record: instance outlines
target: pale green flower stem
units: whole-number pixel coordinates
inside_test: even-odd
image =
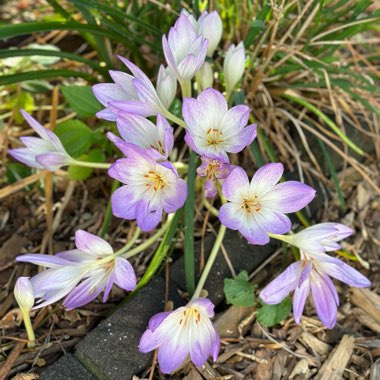
[[[31,321],[29,312],[31,311],[22,307],[21,310],[25,327],[27,334],[28,340],[27,347],[30,348],[34,348],[35,346],[35,336]]]
[[[223,225],[221,225],[215,242],[209,257],[207,261],[192,298],[193,299],[198,298],[200,295],[207,278],[216,258],[224,238],[226,230],[226,227]]]
[[[89,162],[85,161],[76,160],[72,160],[71,162],[70,160],[70,165],[80,166],[85,167],[101,169],[108,169],[110,168],[112,164],[106,163]],[[172,163],[174,167],[184,173],[187,172],[188,166],[188,165],[181,162],[176,162]]]

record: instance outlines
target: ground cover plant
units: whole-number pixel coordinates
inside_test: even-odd
[[[157,349],[157,376],[178,371],[190,359],[189,370],[201,371],[214,361],[215,377],[227,374],[243,378],[272,371],[270,352],[257,350],[263,357],[252,355],[241,332],[237,341],[220,340],[220,329],[213,326],[214,304],[207,298],[205,283],[216,257],[223,249],[223,240],[228,228],[253,245],[267,245],[271,239],[281,242],[281,248],[259,269],[271,277],[252,283],[246,272],[235,273],[224,281],[227,303],[251,310],[252,335],[255,337],[255,326],[274,344],[268,328],[282,324],[285,337],[292,329],[311,324],[314,335],[339,325],[370,338],[369,331],[378,332],[378,315],[361,309],[354,314],[362,326],[341,317],[350,311],[338,309],[343,297],[330,278],[338,280],[355,288],[372,288],[367,294],[376,303],[378,184],[377,11],[369,2],[258,2],[166,6],[160,3],[125,3],[90,1],[48,2],[43,9],[47,16],[30,22],[20,22],[1,26],[3,185],[0,195],[4,199],[4,252],[9,252],[2,267],[5,279],[3,324],[15,335],[5,337],[4,352],[12,351],[4,362],[1,375],[10,375],[30,367],[22,358],[33,358],[33,353],[44,342],[46,328],[60,326],[64,330],[88,317],[84,334],[97,320],[81,310],[107,310],[107,300],[138,296],[138,291],[165,267],[167,271],[170,256],[184,256],[187,305],[173,310],[167,308],[147,321],[147,328],[138,345],[143,354]],[[207,230],[219,231],[206,261],[203,259],[201,269],[195,268],[194,243],[199,235],[202,243]],[[328,371],[317,361],[289,363],[281,368],[292,378]],[[367,355],[371,359],[353,359],[353,371],[369,377],[372,359],[379,355],[376,344],[372,352],[362,341],[361,357]],[[240,349],[233,352],[253,361],[238,372],[227,346],[238,342]],[[13,288],[22,318],[11,310]],[[352,235],[356,226],[356,237],[350,246],[340,242]],[[28,338],[15,328],[23,319]],[[26,210],[9,208],[23,199]],[[344,371],[351,355],[340,369],[339,375],[350,377]],[[324,346],[321,354],[326,359],[331,349]],[[24,263],[32,263],[45,269],[37,271]],[[24,119],[30,128],[20,131]],[[62,192],[62,200],[56,204],[57,195]],[[69,339],[69,348],[78,341]],[[30,351],[21,353],[26,343]]]

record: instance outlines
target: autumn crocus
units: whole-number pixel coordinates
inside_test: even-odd
[[[125,185],[115,191],[112,196],[112,209],[115,216],[129,220],[136,219],[137,225],[144,231],[149,231],[155,228],[161,220],[163,211],[169,213],[173,213],[183,206],[187,195],[187,189],[186,182],[179,178],[175,168],[168,162],[156,162],[157,155],[134,144],[125,143],[118,145],[126,157],[118,160],[112,165],[108,172],[111,177],[125,184]]]
[[[155,124],[142,116],[129,114],[121,112],[117,120],[117,127],[122,139],[110,132],[107,133],[107,137],[119,147],[119,149],[123,151],[123,142],[132,143],[144,149],[148,149],[151,155],[156,157],[157,160],[166,160],[173,147],[174,142],[173,129],[169,124],[165,118],[160,115],[157,116],[157,123]]]
[[[113,121],[117,119],[119,111],[125,111],[129,113],[145,116],[155,115],[166,112],[166,110],[159,97],[153,85],[147,76],[135,65],[127,59],[119,56],[119,58],[127,67],[131,71],[132,75],[119,71],[110,71],[110,75],[115,83],[107,83],[97,84],[93,86],[93,91],[96,97],[106,108],[97,113],[97,117],[108,120]]]
[[[103,303],[107,300],[114,283],[120,287],[128,291],[134,290],[136,286],[136,277],[132,266],[126,259],[115,256],[112,248],[106,241],[95,235],[86,232],[78,229],[75,234],[75,241],[76,249],[62,252],[55,255],[27,254],[17,257],[17,261],[31,263],[48,268],[30,279],[33,288],[34,296],[38,299],[36,309],[53,303],[65,297],[63,304],[67,309],[73,309],[89,303],[104,290]]]
[[[164,106],[168,109],[172,103],[175,97],[177,88],[177,81],[170,67],[165,68],[162,64],[160,66],[157,79],[157,84],[156,86],[158,95]]]
[[[181,14],[174,26],[169,30],[168,39],[164,34],[162,40],[164,55],[169,66],[180,83],[181,83],[191,80],[202,65],[204,63],[207,51],[208,41],[201,35],[197,35],[190,20],[185,14]]]
[[[198,154],[225,162],[230,162],[227,153],[238,153],[253,141],[256,136],[256,124],[251,124],[247,126],[249,115],[249,107],[243,105],[239,105],[229,109],[226,101],[223,95],[219,92],[211,88],[200,93],[197,99],[191,98],[184,98],[182,113],[187,126],[186,131],[185,140],[190,147]]]
[[[220,347],[220,339],[218,334],[210,319],[214,316],[214,306],[208,298],[196,298],[183,307],[181,307],[171,312],[164,312],[157,314],[150,319],[148,328],[141,338],[139,345],[140,352],[146,353],[158,348],[158,361],[161,372],[168,374],[179,368],[188,356],[194,364],[200,367],[204,364],[210,355],[216,361]]]
[[[234,169],[224,182],[221,190],[228,201],[228,203],[222,206],[219,212],[219,218],[222,224],[231,229],[239,231],[250,243],[254,244],[263,245],[269,243],[269,238],[268,233],[281,234],[288,232],[291,228],[291,220],[284,214],[298,211],[307,205],[315,197],[315,190],[309,186],[297,181],[287,181],[282,183],[278,183],[283,173],[284,169],[282,163],[271,163],[263,166],[256,172],[250,182],[246,173],[242,168],[238,167]]]
[[[35,336],[33,328],[30,317],[30,311],[34,304],[35,299],[32,285],[28,277],[19,277],[16,282],[14,290],[14,295],[17,302],[20,308],[23,318],[28,338],[28,347],[32,349],[35,345]]]
[[[223,67],[223,71],[226,84],[226,90],[229,95],[233,90],[242,77],[244,72],[245,64],[245,49],[242,41],[236,46],[233,44],[230,46],[226,54]]]
[[[197,174],[202,177],[206,177],[205,190],[205,196],[209,198],[216,196],[217,192],[217,188],[216,187],[218,183],[222,183],[224,179],[228,177],[231,172],[236,166],[227,163],[216,159],[212,159],[205,156],[201,156],[202,163],[197,169]]]
[[[40,137],[20,137],[20,139],[26,147],[9,150],[9,154],[16,159],[28,166],[51,171],[57,170],[61,167],[70,164],[73,160],[66,151],[58,137],[51,131],[44,127],[35,119],[25,111],[21,109],[21,113],[28,123]]]
[[[320,319],[326,327],[332,328],[336,325],[337,311],[339,303],[339,296],[333,283],[330,276],[339,280],[353,287],[370,287],[369,280],[353,268],[338,259],[323,253],[311,255],[304,251],[301,251],[301,260],[291,265],[280,275],[262,290],[259,297],[267,304],[278,304],[290,293],[294,290],[293,303],[293,312],[296,323],[300,323],[302,314],[306,300],[310,292],[314,303],[317,314]]]

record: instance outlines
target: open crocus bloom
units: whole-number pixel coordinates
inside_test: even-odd
[[[164,55],[169,66],[177,78],[179,82],[191,80],[202,65],[204,63],[207,51],[208,40],[201,35],[198,36],[192,24],[187,15],[181,14],[174,26],[169,30],[168,40],[164,34],[162,40]]]
[[[216,361],[220,347],[220,338],[215,328],[210,320],[214,315],[214,306],[208,298],[198,298],[191,301],[185,306],[177,309],[171,312],[165,312],[157,314],[150,319],[148,328],[141,338],[139,346],[140,352],[146,353],[158,348],[158,361],[160,369],[163,373],[170,373],[178,369],[189,355],[193,363],[198,366],[202,366],[210,355]]]
[[[267,304],[279,304],[290,292],[294,291],[293,304],[293,312],[296,323],[300,323],[300,321],[306,300],[310,291],[314,303],[317,314],[320,319],[326,327],[332,328],[336,325],[337,312],[337,308],[339,304],[339,298],[335,287],[329,276],[333,277],[354,287],[370,287],[370,281],[357,271],[339,259],[328,256],[327,254],[321,253],[310,255],[301,250],[301,260],[291,265],[280,275],[262,290],[259,297]]]
[[[288,181],[277,184],[283,173],[283,165],[280,163],[271,163],[263,166],[256,171],[250,183],[246,173],[242,168],[238,167],[234,169],[224,182],[222,187],[222,191],[224,195],[229,202],[221,207],[219,214],[219,218],[222,224],[229,228],[239,231],[250,243],[254,244],[263,245],[269,243],[269,238],[268,233],[281,234],[288,232],[291,228],[291,222],[285,213],[295,212],[306,206],[315,197],[315,190],[309,186],[297,181]]]
[[[173,166],[168,162],[156,163],[157,155],[149,150],[143,149],[136,145],[127,143],[117,145],[127,157],[117,160],[109,169],[108,174],[112,177],[125,184],[114,192],[111,198],[113,214],[118,217],[130,220],[136,218],[137,225],[144,231],[150,231],[156,227],[161,220],[163,211],[169,213],[173,213],[183,206],[187,195],[187,186],[185,181],[178,177],[178,174]]]
[[[205,196],[210,198],[216,196],[217,192],[216,186],[218,182],[222,181],[226,178],[236,166],[226,163],[217,159],[211,159],[202,155],[202,163],[197,169],[198,175],[202,177],[206,177],[205,190]]]
[[[287,241],[291,244],[296,246],[300,249],[311,254],[338,250],[342,247],[337,242],[349,236],[353,233],[353,230],[343,224],[327,222],[329,223],[321,223],[307,228],[293,235],[287,236]]]
[[[28,123],[40,137],[19,137],[26,147],[24,148],[10,149],[9,154],[16,159],[28,166],[51,171],[58,170],[61,166],[69,165],[72,159],[66,151],[58,137],[51,131],[44,127],[35,119],[25,111],[21,109],[21,113]]]
[[[119,59],[126,65],[133,75],[118,71],[110,71],[110,75],[115,83],[107,83],[97,84],[93,86],[93,92],[96,97],[106,108],[96,114],[98,117],[106,120],[115,121],[120,110],[143,116],[150,116],[165,112],[165,108],[162,103],[153,85],[147,76],[134,64],[125,58],[119,56]]]
[[[158,160],[166,160],[173,147],[174,142],[173,129],[169,124],[165,118],[160,115],[157,116],[157,123],[156,125],[142,116],[128,114],[121,112],[117,120],[117,124],[118,130],[123,140],[122,140],[110,132],[107,133],[107,137],[117,146],[122,150],[123,142],[132,143],[144,149],[149,149],[151,154],[157,157]]]
[[[115,257],[112,247],[101,238],[79,229],[75,235],[75,242],[77,249],[61,252],[54,256],[37,254],[28,254],[17,257],[17,261],[31,263],[49,268],[30,279],[35,297],[39,299],[36,308],[40,308],[53,303],[65,297],[63,304],[69,310],[85,305],[95,299],[104,290],[103,303],[107,300],[114,283],[128,291],[134,290],[136,286],[136,277],[132,266],[125,258]]]
[[[242,105],[236,106],[228,110],[228,105],[223,95],[219,92],[210,88],[200,93],[197,99],[189,98],[185,98],[182,111],[187,126],[186,131],[185,141],[196,153],[212,158],[218,159],[224,162],[230,162],[227,153],[238,153],[253,141],[256,136],[256,124],[247,125],[249,114],[249,107]]]

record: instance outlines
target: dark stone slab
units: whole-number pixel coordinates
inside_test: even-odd
[[[82,365],[72,354],[66,354],[60,358],[60,359],[50,366],[40,375],[40,379],[43,380],[96,380],[96,378],[85,368]]]
[[[144,288],[138,292],[137,296],[121,306],[109,317],[103,321],[82,340],[76,347],[74,354],[79,361],[100,380],[130,379],[141,372],[150,365],[152,358],[152,354],[141,354],[138,350],[138,344],[141,336],[145,330],[151,316],[163,310],[164,305],[165,283],[161,277],[158,277],[153,280]],[[176,288],[172,287],[170,290],[170,299],[174,301],[175,307],[181,306],[182,302],[177,293]]]
[[[276,249],[279,246],[277,242],[272,242],[264,246],[253,245],[248,243],[237,231],[227,230],[223,243],[232,264],[237,274],[241,271],[245,270],[250,273],[268,258]],[[231,274],[223,254],[220,249],[212,270],[208,277],[204,287],[209,293],[208,297],[217,305],[224,300],[224,294],[223,290],[224,284],[224,278],[231,278]],[[181,290],[185,290],[185,284],[184,265],[183,256],[171,266],[171,280],[175,282]],[[204,243],[205,261],[206,261],[212,249],[216,237],[208,233]],[[200,242],[196,242],[195,247],[195,258],[196,262],[195,267],[197,273],[199,266],[199,259],[201,247]]]

